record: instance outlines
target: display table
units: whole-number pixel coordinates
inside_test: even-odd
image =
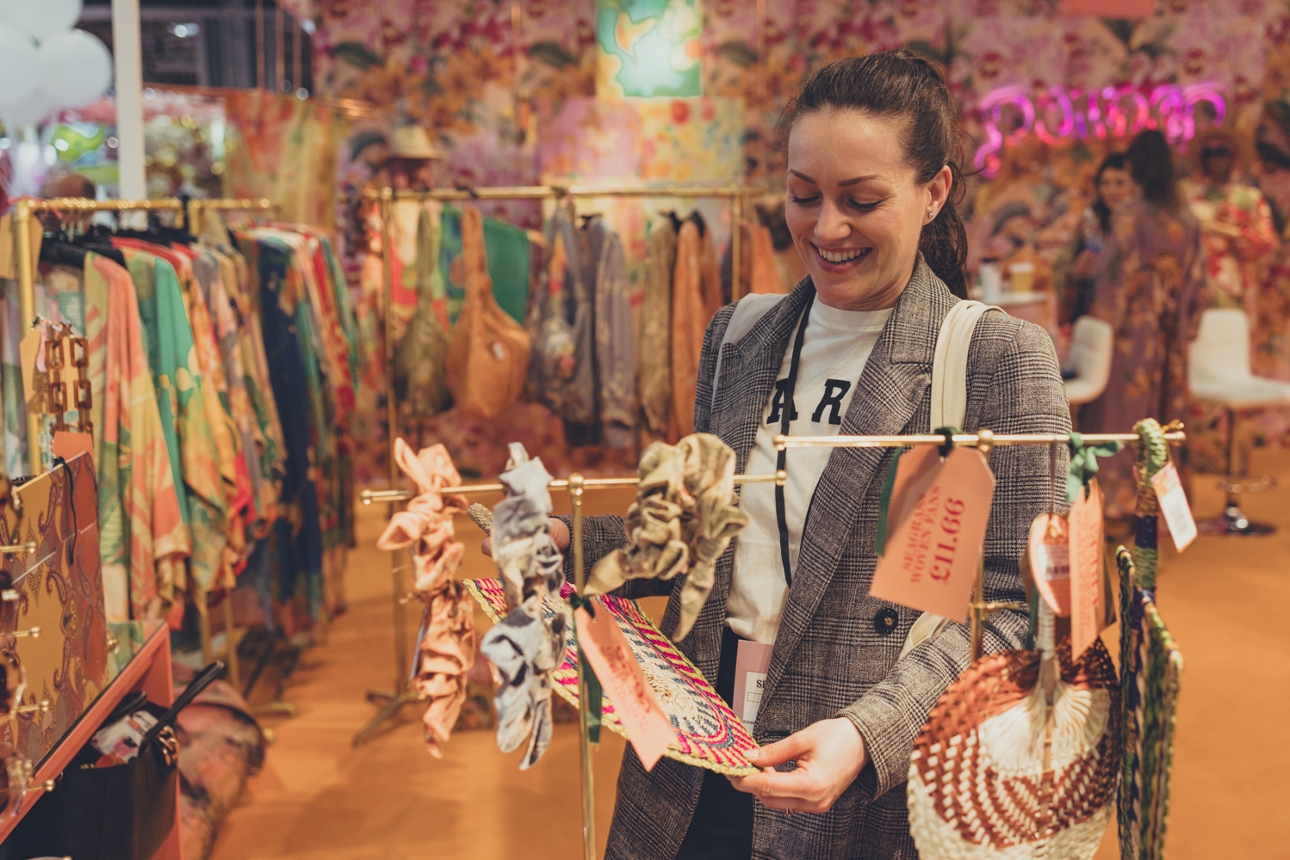
[[[133,691],[143,691],[153,703],[168,706],[174,702],[169,636],[166,624],[159,622],[128,622],[111,624],[110,629],[118,644],[108,655],[108,684],[73,727],[36,766],[31,788],[24,799],[21,814],[0,825],[0,841],[8,837],[22,817],[43,793],[43,785],[59,775],[118,704]],[[176,809],[174,829],[155,856],[155,860],[181,860],[179,797],[177,788],[175,799]]]

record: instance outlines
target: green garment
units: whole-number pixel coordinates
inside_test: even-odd
[[[178,276],[169,262],[144,251],[123,247],[128,268],[136,287],[145,343],[153,373],[163,425],[182,516],[193,534],[189,573],[204,589],[212,586],[220,572],[226,539],[228,512],[215,453],[217,449],[202,393],[203,382],[197,363],[194,338]]]
[[[522,326],[525,322],[529,295],[530,247],[526,231],[509,223],[490,218],[483,218],[483,228],[488,271],[492,281],[494,297],[505,312]],[[445,206],[442,212],[440,236],[440,257],[442,276],[447,289],[449,318],[454,325],[465,299],[464,286],[456,284],[451,277],[451,264],[462,253],[462,239],[459,208]]]

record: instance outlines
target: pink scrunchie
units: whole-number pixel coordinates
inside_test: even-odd
[[[468,673],[474,661],[476,644],[472,604],[453,575],[460,566],[465,547],[455,540],[454,515],[465,511],[468,503],[462,494],[443,495],[443,488],[460,485],[460,477],[443,445],[438,443],[415,454],[401,437],[395,441],[395,459],[401,470],[416,484],[418,492],[403,511],[395,513],[376,544],[382,550],[395,550],[411,546],[416,589],[425,603],[414,672],[413,688],[429,703],[424,716],[425,738],[429,752],[438,759],[466,700]]]

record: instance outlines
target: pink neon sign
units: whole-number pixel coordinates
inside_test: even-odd
[[[1195,134],[1194,110],[1197,104],[1208,101],[1216,113],[1215,122],[1221,124],[1227,111],[1222,85],[1217,83],[1200,83],[1182,87],[1170,84],[1144,89],[1130,85],[1111,86],[1088,92],[1073,88],[1052,87],[1032,98],[1032,91],[1020,86],[1001,87],[991,92],[982,100],[979,111],[987,139],[975,154],[974,162],[987,178],[996,175],[999,169],[999,153],[1005,144],[1015,144],[1032,133],[1050,145],[1062,140],[1094,138],[1126,138],[1148,129],[1160,129],[1173,144],[1187,143]]]

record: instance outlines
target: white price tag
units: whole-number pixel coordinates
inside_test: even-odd
[[[1150,479],[1158,499],[1160,508],[1178,551],[1183,551],[1196,538],[1198,531],[1175,465],[1171,462]]]

